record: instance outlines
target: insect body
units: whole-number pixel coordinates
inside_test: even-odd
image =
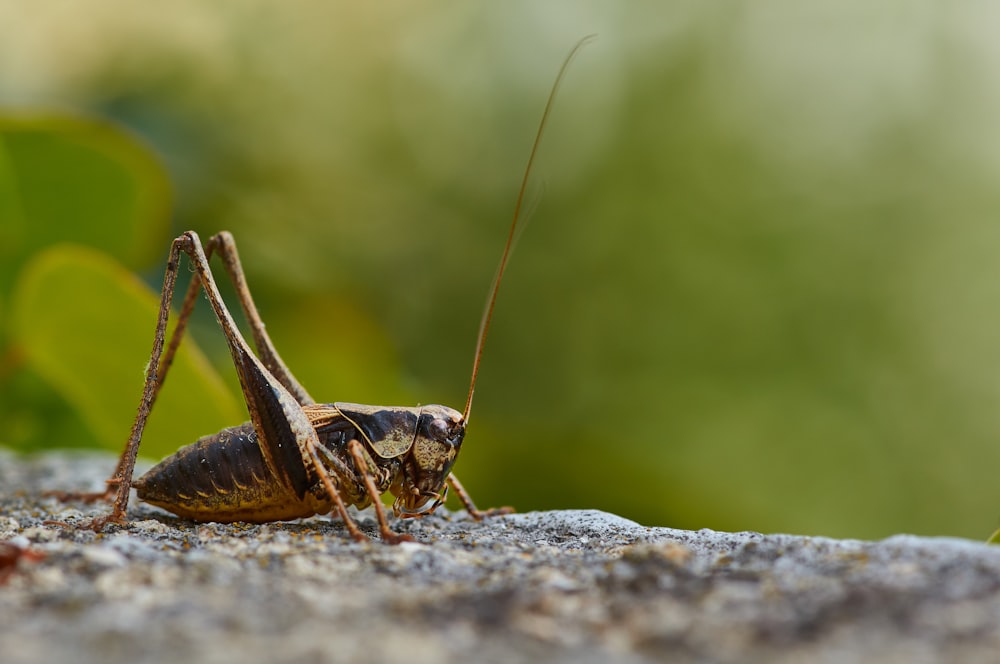
[[[124,521],[131,488],[135,487],[139,498],[186,518],[201,521],[269,521],[290,519],[336,511],[355,540],[368,540],[347,512],[347,506],[374,506],[382,539],[391,543],[412,539],[390,529],[379,496],[388,491],[394,496],[393,511],[399,517],[419,517],[431,513],[444,501],[449,484],[474,518],[509,512],[510,508],[479,511],[451,470],[464,438],[483,349],[499,287],[513,243],[527,180],[558,86],[571,59],[590,38],[579,41],[564,62],[551,91],[531,151],[507,239],[479,333],[468,395],[463,413],[445,406],[389,407],[345,403],[317,404],[289,371],[268,336],[249,291],[232,236],[226,231],[211,237],[204,245],[192,230],[173,240],[164,279],[155,336],[142,396],[128,441],[104,494],[56,494],[63,498],[114,498],[112,512],[91,522],[95,529]],[[134,465],[144,426],[169,369],[198,295],[204,289],[227,341],[250,416],[250,422],[205,437],[169,456],[137,480],[133,480]],[[256,353],[250,348],[223,301],[208,260],[217,253],[236,290],[253,337]],[[195,268],[173,334],[164,350],[167,323],[181,255],[186,254]]]
[[[444,499],[442,488],[458,453],[465,430],[463,415],[452,409],[435,405],[416,408],[383,407],[338,403],[302,406],[318,438],[316,450],[322,471],[333,477],[338,496],[347,505],[367,507],[374,499],[365,479],[371,479],[375,497],[390,490],[396,498],[393,508],[396,516],[415,517],[433,511]],[[132,484],[139,498],[193,520],[261,522],[292,519],[331,511],[335,505],[320,478],[307,464],[301,477],[280,477],[274,473],[251,422],[206,437],[168,457]]]

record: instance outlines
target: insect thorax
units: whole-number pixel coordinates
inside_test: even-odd
[[[362,509],[370,504],[372,500],[365,487],[362,473],[349,450],[352,439],[361,442],[361,453],[374,484],[380,494],[386,493],[394,482],[398,482],[403,470],[403,457],[384,458],[372,453],[370,446],[366,444],[363,436],[352,426],[348,428],[342,426],[333,428],[327,427],[317,427],[316,431],[320,442],[319,451],[320,462],[330,477],[345,503]],[[323,483],[318,481],[309,489],[316,497],[324,497],[326,493]]]

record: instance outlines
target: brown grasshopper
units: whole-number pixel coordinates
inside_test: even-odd
[[[104,492],[93,494],[55,493],[60,499],[114,499],[111,513],[93,520],[90,527],[100,530],[110,523],[125,523],[131,487],[140,499],[194,521],[261,522],[292,519],[336,511],[354,540],[368,540],[347,511],[347,506],[374,507],[382,539],[390,544],[413,539],[390,528],[379,496],[388,491],[394,496],[393,511],[398,518],[422,517],[434,511],[444,501],[450,484],[473,519],[512,512],[510,508],[479,511],[452,471],[465,434],[483,350],[499,288],[513,244],[529,175],[558,87],[572,58],[591,36],[577,43],[563,62],[547,100],[520,187],[510,228],[480,327],[467,399],[463,413],[445,406],[389,407],[344,403],[317,404],[284,364],[266,331],[247,285],[233,238],[227,231],[216,234],[203,244],[196,233],[189,230],[172,242],[165,273],[154,340],[139,408],[126,445]],[[160,462],[136,481],[132,477],[143,429],[173,360],[198,295],[203,287],[224,333],[250,415],[250,422],[202,438]],[[250,327],[257,353],[251,350],[222,299],[208,262],[217,253],[233,284]],[[164,342],[181,254],[187,254],[195,269],[178,317],[178,321],[164,352]]]

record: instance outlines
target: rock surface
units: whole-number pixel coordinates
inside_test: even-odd
[[[105,509],[38,497],[44,489],[98,489],[115,461],[107,456],[51,455],[24,459],[0,450],[0,661],[5,663],[70,662],[403,662],[410,664],[458,662],[726,662],[877,661],[882,662],[997,661],[1000,656],[1000,549],[970,541],[899,536],[876,542],[747,533],[692,532],[648,527],[595,510],[518,514],[476,523],[461,512],[393,523],[396,529],[414,535],[420,543],[395,546],[351,542],[339,522],[325,517],[263,525],[192,524],[140,503],[132,506],[127,527],[110,527],[103,534],[46,523],[50,519],[77,525]],[[362,512],[361,526],[374,535],[374,519]]]

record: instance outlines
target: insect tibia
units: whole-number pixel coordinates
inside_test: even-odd
[[[267,467],[251,423],[247,423],[202,438],[162,461],[133,483],[140,499],[192,520],[226,522],[240,521],[259,522],[293,519],[315,514],[319,506],[309,493],[301,501],[271,473]]]

